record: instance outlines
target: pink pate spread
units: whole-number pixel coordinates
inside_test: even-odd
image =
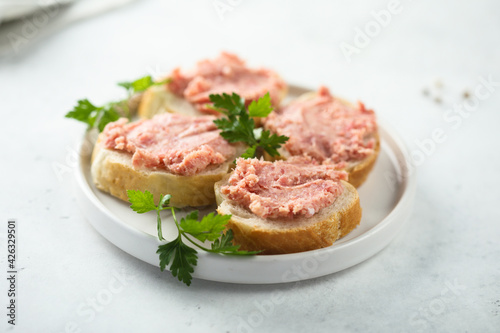
[[[145,167],[151,169],[165,169],[174,174],[187,176],[196,174],[210,167],[219,165],[234,157],[236,149],[219,135],[220,132],[212,121],[216,118],[212,116],[193,117],[177,114],[166,114],[158,115],[151,119],[129,123],[127,119],[123,118],[106,126],[102,134],[102,142],[106,148],[132,153],[132,162],[134,167]]]
[[[237,166],[228,181],[228,185],[222,187],[221,192],[229,198],[258,216],[264,218],[278,218],[311,217],[323,208],[330,206],[343,191],[340,181],[348,179],[347,172],[337,170],[335,165],[321,165],[307,157],[294,157],[286,161],[271,162],[255,159],[237,159]]]
[[[265,128],[280,135],[285,135],[290,138],[283,147],[293,156],[302,155],[309,156],[324,164],[356,161],[363,159],[373,153],[376,142],[374,136],[377,130],[377,126],[374,112],[365,108],[360,101],[357,107],[349,106],[332,96],[326,87],[320,87],[315,97],[307,100],[298,100],[274,112],[265,121]]]
[[[204,60],[198,62],[195,68],[189,71],[183,71],[179,68],[175,69],[170,75],[171,81],[168,85],[170,91],[184,98],[196,106],[200,111],[212,113],[215,112],[207,107],[207,103],[210,103],[209,94],[236,93],[245,99],[247,103],[257,99],[269,92],[272,104],[276,106],[279,102],[281,92],[285,89],[286,85],[284,81],[273,71],[266,69],[254,69],[248,68],[242,60],[233,54],[223,52],[217,58]]]

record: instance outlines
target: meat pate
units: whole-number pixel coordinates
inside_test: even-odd
[[[210,103],[209,94],[236,93],[245,99],[248,103],[261,97],[269,92],[272,104],[277,106],[286,87],[285,82],[273,71],[266,69],[253,69],[246,66],[244,61],[233,54],[223,52],[217,58],[199,61],[194,69],[185,72],[178,67],[171,73],[168,88],[175,94],[184,98],[195,105],[200,111],[212,113],[215,112],[206,106]]]
[[[331,165],[320,165],[315,161],[305,157],[295,157],[285,161],[270,162],[256,159],[237,159],[237,164],[233,174],[228,178],[228,185],[221,187],[221,193],[261,218],[268,218],[275,219],[279,218],[310,217],[334,203],[337,197],[342,194],[343,188],[340,180],[346,180],[348,176],[346,172],[337,170],[337,166]]]
[[[375,151],[377,126],[374,112],[365,108],[364,104],[359,102],[356,108],[333,96],[326,87],[320,87],[319,91],[311,98],[299,99],[272,113],[264,122],[264,127],[279,135],[286,135],[290,139],[284,144],[284,149],[292,156],[302,155],[309,156],[323,164],[347,162],[355,162],[365,158]]]
[[[236,149],[219,135],[220,132],[212,121],[216,118],[212,116],[193,117],[177,114],[167,114],[158,115],[151,119],[129,123],[127,119],[123,118],[106,126],[102,134],[102,141],[105,148],[126,152],[132,154],[132,163],[135,168],[144,167],[150,169],[164,169],[174,174],[186,176],[194,175],[209,168],[219,165],[234,157]]]

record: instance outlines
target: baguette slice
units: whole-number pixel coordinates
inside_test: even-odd
[[[362,160],[347,162],[347,165],[345,169],[349,174],[348,182],[357,188],[362,185],[367,178],[374,166],[380,151],[380,139],[378,133],[375,133],[373,137],[375,140],[374,152]],[[278,157],[272,157],[266,152],[264,152],[264,158],[269,161],[277,160],[278,159],[285,160],[293,156],[286,150],[287,149],[283,146],[278,149],[280,156]],[[317,92],[308,92],[298,97],[295,101],[303,101],[317,97]],[[352,103],[346,100],[336,97],[337,100],[340,100],[343,104],[353,107]],[[367,140],[372,139],[369,136]]]
[[[374,149],[374,153],[370,155],[361,161],[353,162],[348,163],[346,170],[349,174],[349,178],[348,180],[351,184],[357,188],[363,184],[367,178],[374,166],[380,151],[380,140],[378,134],[376,134],[376,144]]]
[[[324,208],[310,218],[298,218],[291,221],[286,219],[264,219],[239,206],[221,193],[221,187],[228,183],[229,174],[215,184],[215,193],[218,206],[217,210],[218,214],[232,214],[226,228],[232,230],[234,236],[233,243],[241,245],[240,250],[258,251],[262,250],[261,254],[280,254],[293,253],[313,250],[330,246],[338,239],[348,234],[360,223],[362,212],[357,191],[352,185],[345,181],[341,181],[344,190],[331,206]]]
[[[233,157],[225,163],[192,176],[182,176],[173,174],[163,170],[136,169],[132,164],[131,157],[129,153],[108,149],[103,146],[99,136],[92,155],[91,175],[97,188],[123,200],[128,201],[127,190],[148,190],[153,194],[155,202],[159,202],[160,194],[172,194],[171,205],[176,207],[195,206],[203,206],[215,203],[214,184],[225,176],[233,165]],[[238,146],[236,158],[246,148]]]
[[[199,111],[193,105],[183,98],[180,97],[169,91],[166,84],[149,87],[143,94],[138,110],[139,117],[149,119],[155,116],[155,115],[167,112],[170,113],[177,113],[192,116],[197,116],[204,115]]]

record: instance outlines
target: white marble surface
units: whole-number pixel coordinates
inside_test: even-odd
[[[500,155],[494,144],[499,140],[500,83],[469,113],[462,117],[452,113],[453,104],[461,105],[464,90],[473,93],[482,76],[500,82],[500,3],[496,1],[400,1],[402,10],[348,62],[339,48],[342,42],[353,44],[356,27],[363,28],[374,20],[370,12],[388,8],[388,1],[341,2],[243,1],[220,0],[234,5],[220,20],[212,1],[140,1],[106,14],[67,26],[0,60],[0,108],[3,119],[0,134],[4,149],[1,166],[1,266],[5,267],[6,218],[17,218],[19,227],[19,305],[16,332],[161,332],[275,332],[386,331],[495,332],[500,328],[500,215],[498,211]],[[418,186],[414,211],[407,227],[386,249],[368,261],[334,275],[294,284],[272,285],[233,285],[197,280],[187,289],[167,273],[131,257],[108,242],[85,221],[74,200],[71,151],[84,131],[84,126],[63,117],[79,97],[104,102],[121,93],[113,84],[151,71],[158,75],[178,64],[189,65],[199,58],[214,56],[221,50],[231,50],[245,57],[252,64],[274,67],[286,80],[313,88],[326,83],[334,93],[352,100],[361,99],[401,131],[418,159]],[[440,127],[446,138],[425,156],[415,142],[426,140]],[[92,310],[91,300],[107,295],[113,296]],[[270,308],[274,291],[282,291],[282,297]],[[62,175],[54,172],[54,165],[69,166]],[[2,330],[11,331],[2,309]],[[6,285],[2,277],[1,292],[4,305]],[[0,38],[6,38],[6,27],[0,27]],[[124,271],[125,281],[115,278]],[[432,96],[422,94],[426,88]]]

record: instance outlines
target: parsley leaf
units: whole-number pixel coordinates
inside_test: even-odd
[[[220,135],[229,142],[243,142],[250,147],[240,156],[244,158],[253,158],[260,147],[272,156],[279,156],[278,150],[289,138],[284,136],[271,135],[270,131],[260,129],[255,129],[255,123],[253,117],[266,117],[273,110],[269,93],[260,98],[256,101],[252,101],[249,106],[247,111],[245,107],[245,100],[235,93],[231,95],[224,93],[221,95],[209,95],[210,99],[213,104],[212,108],[224,114],[228,118],[221,118],[214,120],[215,125],[221,130]]]
[[[100,117],[97,118],[97,127],[100,132],[102,132],[104,128],[108,123],[113,122],[119,119],[120,117],[119,113],[118,113],[114,107],[115,106],[108,106],[110,107],[106,107],[99,109],[101,110]]]
[[[268,153],[272,156],[279,156],[279,152],[277,151],[281,146],[281,145],[285,143],[289,138],[285,136],[279,136],[275,134],[270,135],[270,131],[262,131],[260,140],[259,145]]]
[[[162,235],[160,211],[167,209],[171,210],[173,220],[178,231],[178,235],[174,240],[159,246],[156,253],[159,254],[160,264],[160,268],[163,272],[168,265],[173,276],[189,286],[192,280],[192,274],[197,263],[197,251],[183,242],[184,238],[195,246],[207,252],[226,255],[253,255],[259,253],[256,251],[239,251],[239,246],[232,243],[233,235],[231,230],[227,230],[225,234],[222,234],[232,215],[215,215],[213,212],[205,216],[199,221],[199,213],[195,210],[186,215],[179,223],[175,215],[175,208],[168,205],[172,196],[168,195],[161,195],[158,206],[154,204],[154,195],[148,191],[143,191],[128,190],[127,193],[132,209],[138,213],[144,213],[155,210],[157,211],[157,217],[158,239],[164,240]],[[203,246],[189,238],[193,237],[200,241],[213,241],[210,249]]]
[[[69,112],[64,116],[67,118],[72,118],[85,123],[88,125],[88,129],[91,129],[97,127],[101,132],[107,123],[118,120],[120,118],[120,114],[116,110],[114,104],[109,104],[104,106],[98,107],[94,105],[87,99],[77,100],[77,105]]]
[[[134,81],[128,82],[120,82],[117,84],[121,87],[125,88],[128,92],[130,94],[138,93],[147,89],[153,85],[155,84],[153,80],[150,75],[149,75],[142,77]]]
[[[217,239],[212,243],[211,248],[214,252],[233,255],[253,255],[258,253],[261,251],[242,251],[238,250],[241,245],[235,245],[232,243],[233,237],[233,233],[231,229],[230,229],[218,239]]]
[[[77,100],[77,104],[73,109],[73,110],[69,112],[65,115],[65,117],[74,119],[88,123],[91,127],[93,125],[93,121],[91,124],[88,119],[91,119],[91,115],[99,109],[91,103],[88,99]]]
[[[218,128],[223,129],[221,128],[228,129],[229,129],[233,127],[233,122],[227,118],[219,118],[215,120],[214,121],[214,122]]]
[[[164,196],[162,194],[160,197],[160,201],[158,205],[158,207],[163,208],[161,209],[166,209],[169,203],[170,203],[171,196],[172,195],[168,194]]]
[[[253,158],[255,156],[256,150],[258,146],[257,145],[253,145],[246,149],[246,151],[239,157],[246,158]]]
[[[86,123],[88,126],[88,130],[96,128],[101,132],[108,123],[118,120],[121,117],[126,117],[130,118],[129,101],[133,94],[142,92],[152,86],[168,83],[169,79],[163,80],[155,83],[150,76],[145,76],[134,81],[117,83],[118,85],[126,89],[128,95],[126,99],[117,102],[113,102],[100,106],[96,106],[87,99],[83,99],[78,101],[76,106],[64,116],[67,118],[71,118]]]
[[[264,96],[260,98],[256,101],[252,101],[248,107],[248,112],[250,117],[267,117],[273,110],[270,97],[269,92],[264,95]]]
[[[152,193],[146,190],[145,192],[132,190],[127,190],[128,199],[131,204],[131,209],[140,214],[148,212],[153,210],[157,210],[157,207],[154,202],[154,198]]]
[[[191,235],[197,239],[203,242],[207,240],[214,241],[222,236],[221,234],[225,227],[231,217],[230,215],[214,215],[214,213],[211,213],[203,217],[201,221],[198,221],[198,216],[197,211],[194,217],[188,215],[186,218],[181,219],[180,226],[183,232],[187,233]]]
[[[160,85],[168,83],[171,79],[165,79],[157,82],[153,81],[152,77],[148,75],[140,78],[134,81],[128,82],[121,82],[116,85],[123,87],[127,90],[129,94],[132,94],[142,92],[149,88],[149,87],[154,86]]]
[[[212,94],[209,97],[214,106],[216,110],[230,117],[240,115],[245,112],[245,100],[235,93],[231,95],[224,93],[222,95],[218,95]]]
[[[192,278],[192,273],[194,272],[194,268],[197,264],[197,251],[183,243],[180,236],[175,239],[175,240],[158,247],[157,254],[159,254],[161,271],[165,270],[166,266],[170,265],[170,270],[173,276],[177,278],[188,286],[190,286]]]
[[[219,251],[232,250],[236,250],[240,247],[232,244],[233,235],[232,230],[230,230],[224,234],[221,238],[219,241],[219,239],[213,242],[211,246],[212,250]]]
[[[160,240],[164,240],[162,233],[160,211],[171,208],[166,205],[168,205],[171,197],[171,195],[160,196],[160,201],[158,207],[154,202],[154,198],[153,194],[146,190],[144,192],[132,190],[127,190],[128,199],[131,204],[131,208],[136,212],[140,214],[148,212],[156,209],[157,215],[157,227],[158,237]]]
[[[121,82],[117,83],[117,85],[122,87],[126,89],[128,91],[133,89],[132,82],[131,82],[123,81],[125,82]]]
[[[254,124],[254,120],[248,117],[248,115],[242,115],[232,122],[230,126],[224,129],[219,127],[219,128],[224,130],[220,134],[223,138],[232,143],[237,142],[244,142],[251,145],[258,143],[253,134]]]
[[[113,105],[108,105],[101,107],[94,106],[88,99],[78,100],[76,106],[69,112],[64,116],[67,118],[72,118],[78,120],[87,124],[89,129],[96,127],[101,131],[107,123],[118,120],[120,116],[115,109]]]
[[[67,118],[71,118],[87,123],[91,127],[93,126],[98,108],[88,101],[88,99],[77,100],[77,105],[69,112],[64,116]]]

